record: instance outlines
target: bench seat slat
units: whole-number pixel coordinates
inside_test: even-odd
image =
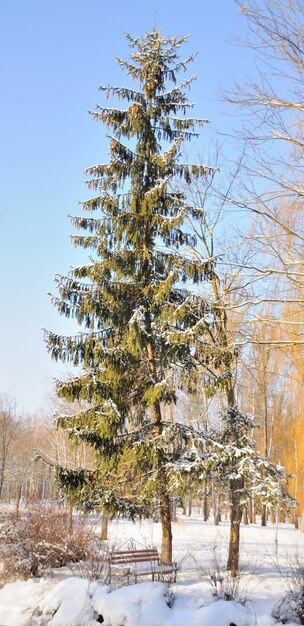
[[[174,567],[168,566],[168,570],[164,565],[164,567],[160,567],[155,569],[143,570],[135,570],[129,569],[118,571],[111,572],[113,576],[121,576],[132,575],[140,577],[141,576],[162,574],[173,573],[177,571],[177,567]]]
[[[131,559],[115,560],[111,561],[111,564],[114,565],[120,565],[131,563],[135,563],[133,564],[140,563],[145,563],[149,562],[154,563],[158,563],[159,559],[157,558],[150,559],[140,558],[133,558],[135,559]]]

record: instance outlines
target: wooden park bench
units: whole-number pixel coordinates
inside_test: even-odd
[[[111,582],[116,578],[126,578],[129,582],[133,582],[137,583],[138,579],[145,576],[150,576],[153,580],[171,582],[175,582],[178,568],[177,563],[173,563],[169,565],[161,563],[158,551],[155,547],[146,547],[134,542],[131,538],[125,545],[124,544],[117,550],[113,550],[109,556],[109,577]]]

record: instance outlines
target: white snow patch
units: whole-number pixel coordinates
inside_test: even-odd
[[[166,587],[163,583],[144,582],[136,585],[132,585],[115,590],[111,593],[106,594],[102,589],[96,589],[93,599],[93,604],[96,610],[104,619],[105,625],[110,626],[148,626],[146,625],[156,626],[167,623],[168,616],[171,611],[167,605],[165,597],[166,593]]]
[[[42,596],[49,586],[49,582],[43,579],[37,580],[30,580],[8,584],[3,587],[0,591],[0,626],[23,626],[28,621]]]
[[[54,614],[50,621],[48,622],[49,626],[94,626],[99,623],[94,619],[94,612],[91,601],[90,582],[84,579],[75,577],[71,577],[60,582],[49,592],[39,604],[39,608],[43,615]]]
[[[276,621],[271,615],[273,606],[287,593],[281,571],[288,573],[288,559],[295,554],[303,554],[304,536],[289,524],[280,524],[278,559],[281,570],[275,566],[275,526],[271,524],[264,528],[256,524],[241,527],[241,559],[244,569],[240,583],[245,586],[248,603],[244,606],[233,602],[213,601],[208,583],[201,576],[198,565],[208,568],[208,560],[216,544],[222,551],[225,565],[229,533],[229,522],[224,520],[218,528],[210,521],[205,523],[200,514],[194,513],[190,518],[180,515],[178,522],[173,524],[173,536],[174,559],[178,560],[180,567],[176,582],[170,589],[175,596],[171,609],[169,605],[166,586],[161,583],[147,581],[113,590],[98,583],[73,576],[67,577],[67,568],[54,571],[55,577],[8,584],[0,590],[0,626],[98,626],[101,622],[97,621],[99,615],[103,616],[105,626],[229,626],[232,622],[238,626],[274,626]],[[159,550],[161,541],[161,524],[146,520],[140,524],[120,519],[109,523],[110,542],[118,546],[132,538],[144,545],[155,545]],[[92,517],[92,521],[99,530],[100,519]]]
[[[252,610],[234,602],[216,601],[197,609],[183,606],[169,608],[167,601],[167,593],[166,586],[159,582],[145,582],[120,588],[111,592],[108,587],[75,578],[71,578],[61,582],[49,592],[40,605],[44,615],[57,611],[49,622],[49,626],[98,626],[97,617],[102,615],[104,626],[216,626],[229,626],[232,622],[240,626],[251,626],[254,622],[254,616]]]

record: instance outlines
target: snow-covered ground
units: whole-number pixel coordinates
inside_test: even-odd
[[[190,518],[182,516],[173,524],[174,558],[180,565],[176,583],[168,590],[164,584],[147,581],[117,589],[113,589],[75,576],[67,568],[58,570],[46,578],[8,584],[0,590],[0,626],[98,626],[101,622],[106,626],[231,626],[271,626],[277,623],[271,615],[274,604],[286,594],[284,577],[288,576],[290,562],[294,555],[304,555],[304,536],[290,524],[279,525],[278,540],[278,567],[275,554],[275,527],[271,525],[263,528],[258,525],[242,526],[241,537],[241,575],[240,586],[248,601],[243,605],[222,600],[214,601],[208,582],[201,574],[200,568],[207,569],[217,546],[216,553],[221,552],[224,567],[228,542],[229,522],[223,522],[217,528],[210,522],[204,522],[198,514]],[[125,520],[115,520],[109,524],[109,541],[117,546],[131,538],[144,544],[160,547],[161,533],[160,524],[149,521],[134,524]]]

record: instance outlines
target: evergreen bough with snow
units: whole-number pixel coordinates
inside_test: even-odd
[[[59,397],[84,403],[84,410],[72,416],[59,415],[56,423],[76,442],[87,442],[95,452],[95,469],[57,467],[57,476],[62,488],[87,509],[96,507],[112,513],[122,513],[130,517],[159,511],[162,527],[162,562],[172,562],[172,546],[170,496],[183,488],[183,472],[191,467],[191,454],[186,453],[194,433],[180,424],[168,423],[164,417],[164,406],[176,402],[178,388],[195,367],[194,351],[197,338],[201,336],[210,310],[205,300],[196,295],[193,285],[212,278],[212,262],[203,262],[183,253],[184,247],[195,241],[185,226],[187,216],[197,220],[201,209],[190,206],[182,192],[174,191],[174,181],[179,178],[187,182],[214,174],[211,167],[180,162],[182,144],[197,134],[197,129],[205,121],[187,115],[193,106],[186,93],[195,77],[178,81],[179,74],[185,72],[193,56],[180,60],[179,51],[186,38],[165,37],[157,28],[139,39],[126,35],[131,51],[130,62],[117,58],[118,65],[135,83],[134,88],[109,86],[99,88],[108,100],[108,106],[98,106],[91,116],[105,125],[109,132],[109,162],[95,165],[87,169],[89,187],[96,195],[83,203],[84,214],[71,220],[78,232],[73,237],[74,245],[90,250],[94,257],[86,264],[71,270],[69,276],[57,278],[59,296],[52,299],[60,314],[75,318],[82,328],[77,336],[64,336],[46,332],[48,348],[53,358],[81,367],[80,373],[56,384]],[[117,99],[124,102],[124,108],[113,106]]]
[[[226,491],[230,505],[230,536],[229,551],[227,567],[233,576],[237,575],[239,565],[240,525],[244,507],[250,498],[254,497],[264,504],[268,503],[277,508],[291,508],[295,503],[286,489],[287,477],[283,467],[268,460],[257,451],[255,441],[252,435],[254,428],[258,427],[253,417],[239,410],[237,406],[228,408],[221,417],[221,427],[217,431],[209,432],[207,451],[205,444],[202,454],[202,459],[198,466],[204,468],[200,478],[211,476],[213,481],[219,484],[222,492]]]
[[[276,510],[288,510],[294,506],[295,502],[286,489],[288,477],[283,467],[270,461],[261,455],[256,447],[256,443],[252,435],[254,429],[258,427],[254,417],[243,412],[236,406],[229,407],[219,416],[217,428],[205,430],[198,429],[193,426],[185,429],[188,445],[178,462],[182,476],[189,473],[190,479],[190,488],[198,492],[206,485],[206,481],[211,481],[214,489],[230,505],[230,535],[227,568],[232,577],[237,577],[239,568],[240,544],[240,529],[244,508],[252,497],[262,504],[270,504]]]

